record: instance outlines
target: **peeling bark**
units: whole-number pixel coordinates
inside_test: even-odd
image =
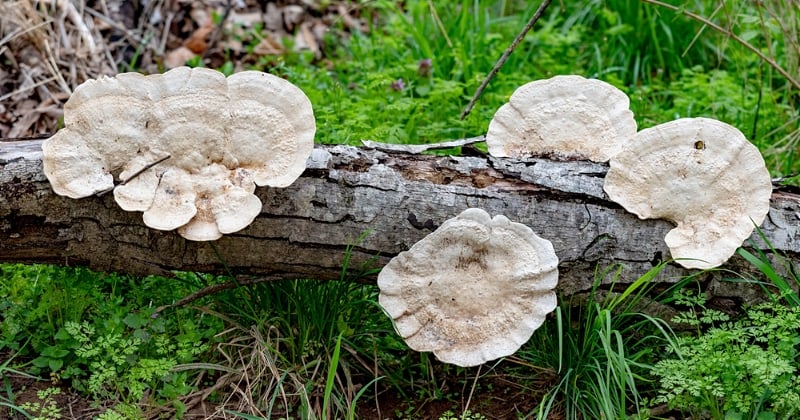
[[[317,146],[302,177],[286,189],[258,188],[256,193],[263,202],[262,212],[250,227],[215,242],[226,264],[237,274],[287,278],[339,279],[346,248],[367,231],[365,238],[354,246],[349,273],[355,275],[364,264],[376,269],[439,226],[443,221],[472,206],[526,224],[543,237],[552,241],[560,261],[560,290],[570,293],[589,289],[597,267],[606,267],[615,262],[625,265],[621,282],[631,282],[670,254],[662,238],[673,226],[663,220],[640,220],[609,200],[601,188],[608,165],[582,161],[561,162],[544,159],[517,161],[480,156],[459,157],[401,154],[343,146]],[[55,195],[42,172],[40,140],[0,144],[0,262],[42,262],[85,266],[101,271],[167,275],[172,270],[223,272],[223,266],[209,243],[187,241],[175,233],[152,230],[142,223],[141,214],[121,211],[110,194],[76,200]],[[796,262],[800,257],[800,195],[790,191],[774,191],[769,215],[761,228],[774,248]],[[673,281],[690,272],[672,263],[661,275],[662,281]],[[736,256],[725,267],[738,271],[753,271]],[[756,234],[751,238],[758,248],[768,248]]]

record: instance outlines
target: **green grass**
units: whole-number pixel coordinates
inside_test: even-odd
[[[363,5],[380,13],[381,23],[371,25],[368,32],[328,38],[324,46],[325,61],[316,61],[312,53],[290,53],[280,56],[241,57],[250,67],[282,75],[306,91],[314,106],[320,143],[358,144],[364,139],[393,143],[425,143],[483,135],[495,111],[524,83],[561,74],[576,74],[607,81],[628,93],[640,129],[684,117],[704,116],[720,119],[740,129],[764,154],[771,172],[777,176],[800,173],[800,165],[795,157],[800,143],[800,86],[794,86],[775,69],[797,76],[800,47],[797,37],[800,14],[794,0],[777,0],[772,2],[685,0],[676,11],[653,0],[592,0],[551,5],[544,16],[511,55],[465,121],[458,117],[489,71],[539,4],[512,0],[496,2],[425,0],[404,1],[402,8],[395,1],[379,0]],[[243,43],[255,44],[262,37],[255,29],[241,35]],[[220,69],[230,71],[234,66],[228,61]],[[720,30],[709,27],[706,22],[714,23]]]
[[[765,277],[766,281],[759,284],[766,285],[772,286],[764,288],[774,303],[782,302],[791,307],[800,307],[800,269],[789,259],[778,253],[767,239],[761,229],[757,228],[757,232],[760,238],[771,252],[771,257],[759,248],[755,247],[755,254],[743,248],[737,249],[737,254],[745,259]]]
[[[475,90],[538,4],[469,2],[409,1],[402,10],[394,2],[378,2],[386,21],[367,32],[331,43],[326,53],[332,59],[320,68],[305,54],[261,60],[255,67],[280,74],[300,86],[309,96],[316,112],[319,142],[357,144],[362,138],[393,143],[422,143],[483,135],[494,113],[519,85],[558,74],[575,74],[607,80],[629,94],[638,123],[643,128],[683,117],[705,116],[720,119],[740,129],[765,153],[772,173],[782,175],[800,172],[795,156],[800,132],[797,89],[788,84],[770,65],[730,37],[670,9],[636,0],[594,0],[553,5],[518,47],[485,92],[471,114],[463,122],[458,117]],[[682,3],[684,10],[704,16],[758,48],[778,66],[796,72],[800,46],[785,34],[796,33],[797,11],[781,2],[757,5],[742,0],[728,2],[719,10],[714,2],[696,0]]]
[[[516,356],[534,366],[554,373],[557,378],[535,413],[530,414],[543,419],[560,414],[568,418],[624,418],[645,405],[640,389],[648,382],[646,375],[660,347],[671,339],[671,333],[663,321],[640,312],[646,305],[648,292],[653,286],[653,281],[663,268],[663,264],[657,266],[628,286],[620,293],[601,292],[599,286],[604,283],[616,284],[623,267],[598,271],[593,288],[584,301],[574,298],[562,299],[553,316],[536,332],[531,340]]]
[[[230,329],[219,349],[223,359],[237,371],[231,377],[233,382],[244,383],[241,401],[253,401],[230,412],[243,417],[283,415],[301,418],[352,418],[359,399],[379,377],[375,372],[375,363],[365,363],[363,358],[371,359],[380,336],[391,330],[391,325],[377,306],[377,286],[358,283],[358,278],[375,272],[367,265],[359,267],[355,277],[347,276],[352,246],[344,250],[341,279],[331,281],[299,280],[277,281],[242,287],[215,295],[208,311],[218,314],[229,322]],[[367,232],[354,242],[362,241]]]
[[[32,379],[38,379],[37,377],[16,369],[10,367],[17,355],[12,355],[0,364],[0,385],[3,389],[0,389],[0,407],[4,407],[9,413],[14,412],[21,414],[28,419],[34,418],[24,410],[26,409],[15,404],[15,391],[12,387],[10,376],[12,375],[23,378]]]

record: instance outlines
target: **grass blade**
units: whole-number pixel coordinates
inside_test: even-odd
[[[335,380],[336,371],[338,367],[340,356],[342,338],[342,334],[339,334],[333,353],[329,367],[323,399],[322,414],[322,418],[326,420],[329,418],[329,410],[328,412],[330,398]]]

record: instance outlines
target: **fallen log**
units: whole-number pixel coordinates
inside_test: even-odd
[[[589,289],[597,269],[619,262],[625,266],[620,282],[630,282],[670,255],[663,238],[673,225],[663,220],[640,220],[609,200],[601,188],[608,165],[589,162],[536,159],[520,161],[482,156],[436,156],[392,152],[345,146],[317,146],[302,177],[286,189],[258,188],[256,193],[264,204],[260,215],[247,229],[225,236],[213,244],[187,241],[175,233],[153,230],[143,224],[140,213],[125,212],[116,205],[111,194],[75,200],[54,194],[42,171],[41,140],[0,143],[0,262],[50,263],[85,266],[107,272],[168,275],[174,270],[222,273],[226,264],[234,274],[286,278],[339,279],[348,245],[353,245],[348,274],[355,275],[366,268],[380,268],[390,259],[466,208],[477,207],[527,225],[541,236],[552,241],[560,261],[560,290],[570,293]],[[800,259],[800,193],[776,188],[772,196],[770,213],[760,228],[774,249],[796,262]],[[671,263],[661,274],[662,281],[673,281],[691,272]],[[724,267],[739,272],[754,272],[741,257],[736,256]],[[750,245],[772,253],[757,234],[753,234]]]

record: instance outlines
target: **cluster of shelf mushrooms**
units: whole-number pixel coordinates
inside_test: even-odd
[[[302,173],[313,148],[316,125],[310,101],[300,89],[286,80],[263,72],[245,71],[226,78],[221,72],[203,68],[178,67],[163,74],[144,76],[138,73],[125,73],[86,82],[77,87],[64,106],[64,128],[43,143],[44,171],[56,194],[79,198],[112,191],[119,206],[127,211],[142,211],[145,225],[158,230],[174,230],[187,239],[197,241],[214,240],[247,227],[261,211],[262,203],[254,194],[255,186],[285,187],[291,185]]]
[[[213,70],[181,67],[156,76],[130,73],[89,81],[78,87],[65,105],[64,128],[43,143],[45,173],[55,192],[75,199],[110,192],[123,210],[143,212],[143,223],[155,229],[176,231],[189,240],[206,241],[243,229],[257,217],[263,205],[254,194],[255,186],[287,187],[301,175],[313,148],[315,121],[310,101],[299,88],[280,78],[251,70],[227,77]],[[538,156],[610,162],[604,188],[609,198],[640,218],[663,218],[678,225],[664,238],[676,262],[688,268],[710,268],[723,264],[766,217],[772,185],[761,153],[734,127],[706,117],[681,119],[638,131],[626,94],[605,82],[574,76],[558,76],[522,85],[495,114],[485,138],[491,156],[522,159]],[[461,366],[474,366],[515,353],[555,308],[558,259],[551,244],[524,225],[474,207],[443,223],[439,228],[388,263],[378,276],[379,302],[393,320],[396,330],[413,350],[433,352],[440,360]],[[450,256],[436,261],[452,261],[451,267],[426,263],[433,254]]]

